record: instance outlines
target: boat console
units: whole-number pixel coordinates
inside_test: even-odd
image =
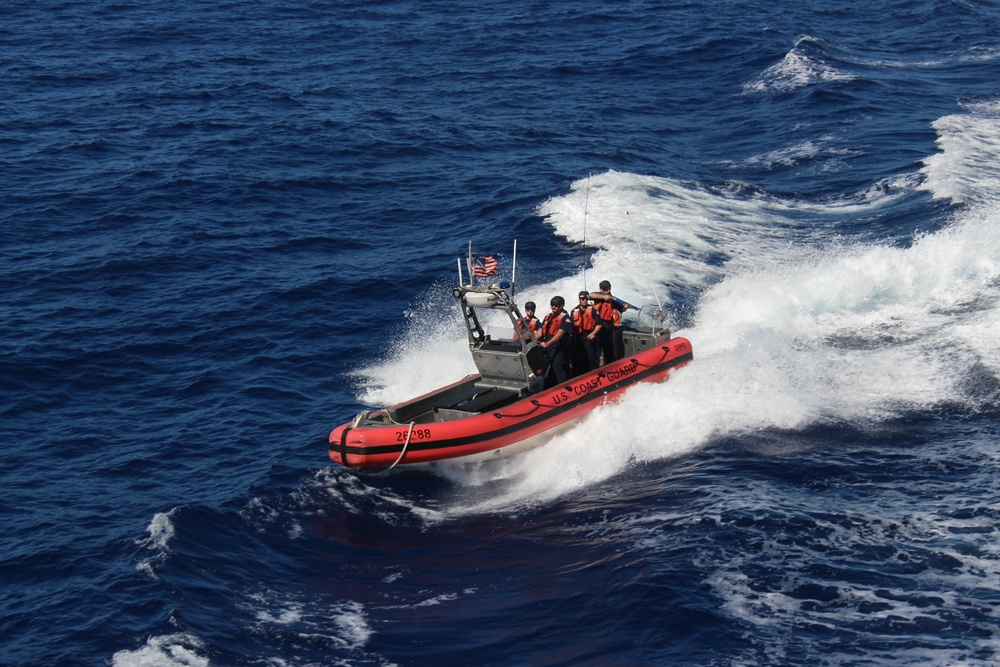
[[[499,388],[524,393],[530,392],[537,378],[547,370],[548,362],[543,350],[535,339],[520,311],[502,287],[482,287],[465,286],[454,289],[453,295],[460,300],[466,326],[471,354],[480,376],[477,386]],[[478,310],[488,310],[499,314],[493,317],[504,323],[484,327]]]

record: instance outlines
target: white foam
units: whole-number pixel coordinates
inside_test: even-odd
[[[276,632],[293,635],[314,644],[326,645],[331,649],[361,649],[369,640],[374,632],[368,623],[364,604],[351,600],[345,600],[331,604],[322,599],[318,600],[302,598],[298,596],[271,590],[251,594],[244,605],[256,618],[255,631],[269,634]]]
[[[242,605],[253,620],[248,627],[249,632],[271,636],[275,634],[292,636],[291,647],[308,646],[312,649],[323,647],[332,652],[362,650],[373,634],[364,606],[359,602],[348,600],[330,603],[323,599],[304,598],[271,590],[251,593]],[[115,667],[207,667],[210,663],[204,655],[206,647],[205,642],[192,633],[184,632],[148,638],[145,645],[135,650],[123,650],[115,653],[112,662]],[[274,657],[267,660],[273,664],[287,664],[283,658]]]
[[[1000,59],[1000,48],[994,47],[968,46],[960,48],[950,53],[944,53],[939,57],[931,59],[915,59],[904,56],[897,58],[878,58],[858,56],[851,57],[851,61],[865,66],[915,70],[947,68],[966,63],[977,63],[992,62]]]
[[[132,651],[125,650],[116,652],[111,660],[114,667],[205,667],[209,666],[209,660],[198,653],[204,649],[204,643],[196,636],[190,633],[177,633],[149,638],[145,646]]]
[[[390,343],[390,351],[380,362],[357,371],[354,376],[361,387],[359,402],[371,406],[385,406],[394,404],[456,381],[477,370],[468,352],[468,345],[460,314],[450,289],[439,285],[421,305],[420,309],[408,312],[406,330]]]
[[[571,241],[599,247],[586,276],[576,274],[544,288],[548,290],[578,291],[586,278],[588,287],[605,278],[612,282],[615,293],[638,304],[654,303],[665,285],[675,289],[700,289],[742,264],[757,266],[763,261],[801,256],[799,246],[827,241],[838,233],[836,222],[872,214],[901,197],[910,186],[907,179],[898,179],[842,199],[816,203],[777,197],[732,183],[727,188],[712,188],[681,180],[611,171],[572,183],[572,193],[547,200],[539,209],[557,234]],[[816,222],[832,223],[832,230]]]
[[[136,541],[137,545],[153,553],[152,557],[141,560],[137,565],[137,569],[144,572],[153,578],[157,578],[155,570],[155,565],[164,559],[169,552],[169,544],[175,533],[175,528],[171,518],[175,510],[165,513],[156,513],[147,528],[147,536]]]
[[[930,192],[935,198],[948,199],[955,203],[995,201],[1000,190],[1000,177],[995,166],[1000,158],[1000,100],[965,104],[966,113],[954,114],[940,118],[932,124],[938,135],[937,143],[940,152],[924,160],[924,167],[921,172],[925,179],[922,188]]]
[[[806,53],[803,47],[806,43],[816,41],[808,37],[802,37],[796,44],[794,48],[785,55],[781,61],[768,68],[752,81],[745,84],[743,91],[749,93],[755,93],[775,91],[786,92],[822,81],[845,81],[855,78],[851,74],[840,70]]]
[[[148,537],[141,541],[141,545],[161,551],[166,551],[169,543],[175,533],[175,529],[171,519],[174,509],[169,512],[156,514],[147,528]]]

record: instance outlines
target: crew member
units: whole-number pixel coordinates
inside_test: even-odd
[[[622,312],[614,309],[613,314],[614,319],[613,324],[613,340],[616,359],[624,358],[625,354],[623,330],[622,323]]]
[[[550,365],[545,384],[547,388],[566,381],[570,378],[569,357],[569,344],[573,329],[572,322],[564,308],[565,300],[560,296],[554,296],[550,301],[551,311],[543,320],[541,330],[536,336],[541,342],[541,346],[546,352]]]
[[[579,303],[570,313],[573,324],[574,332],[572,352],[572,363],[574,374],[580,375],[596,368],[600,365],[600,350],[597,338],[601,326],[596,324],[588,292],[582,290],[579,294]]]
[[[524,303],[525,315],[523,319],[527,324],[528,329],[533,336],[537,338],[537,333],[541,328],[541,321],[535,316],[536,304],[531,301]],[[524,325],[519,321],[518,326],[519,328]]]
[[[616,310],[622,312],[628,308],[626,304],[614,298],[611,293],[611,282],[604,280],[599,283],[600,292],[593,292],[588,295],[590,299],[594,301],[594,312],[595,322],[601,327],[598,337],[603,354],[603,363],[607,364],[618,359],[615,348],[613,330],[614,332],[614,314]]]

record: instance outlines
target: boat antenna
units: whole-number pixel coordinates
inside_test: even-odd
[[[468,244],[467,261],[467,267],[470,279],[470,286],[475,286],[475,274],[473,269],[472,248],[472,243],[470,240]]]
[[[513,261],[512,270],[511,285],[511,289],[510,293],[512,298],[514,296],[516,288],[516,263],[517,241],[518,240],[514,239],[513,248]]]
[[[456,258],[457,265],[458,271],[458,285],[461,287],[463,284],[463,278],[461,262],[461,258]]]
[[[587,260],[586,251],[586,241],[587,221],[589,205],[589,195],[591,174],[588,174],[585,192],[585,202],[583,222],[583,250],[585,254],[583,265],[583,274],[584,290],[587,291],[586,270]]]
[[[652,291],[656,299],[659,310],[662,316],[663,310],[662,303],[656,288],[656,285],[649,267],[648,262],[644,253],[628,211],[626,211],[626,216],[629,221],[632,231],[633,238],[637,246],[644,265],[646,275],[649,277]]]

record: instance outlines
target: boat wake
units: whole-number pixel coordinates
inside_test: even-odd
[[[996,201],[996,193],[1000,191],[1000,182],[995,169],[996,161],[1000,154],[1000,100],[992,100],[966,104],[967,113],[954,114],[940,118],[932,124],[938,135],[939,152],[925,160],[925,166],[922,172],[925,179],[922,188],[932,193],[935,198],[947,199],[955,203]]]
[[[994,333],[1000,325],[1000,206],[980,192],[976,203],[953,210],[937,231],[884,242],[833,235],[830,225],[808,225],[810,218],[866,219],[877,216],[901,200],[923,196],[921,190],[950,191],[938,159],[931,158],[920,176],[901,179],[899,189],[879,189],[855,200],[821,204],[781,200],[756,192],[720,191],[668,179],[611,172],[575,183],[571,193],[546,202],[540,210],[557,235],[582,242],[584,196],[588,198],[587,244],[598,247],[588,279],[610,279],[621,297],[648,303],[654,286],[679,313],[687,300],[694,303],[677,334],[691,339],[697,352],[695,362],[675,373],[667,383],[633,387],[621,401],[598,408],[578,425],[531,452],[475,468],[441,465],[438,473],[467,488],[491,484],[496,492],[473,503],[456,502],[453,513],[496,512],[543,503],[611,478],[632,465],[679,456],[720,440],[775,429],[793,431],[823,425],[874,428],[889,419],[946,408],[972,412],[996,410],[1000,385],[1000,346]],[[395,378],[373,394],[389,403],[470,371],[461,365],[463,340],[455,335],[428,359],[429,345],[408,346],[382,367],[366,370],[370,378]],[[936,125],[950,132],[964,124],[981,135],[1000,136],[996,121],[985,130],[994,108],[980,107],[974,120],[953,119]],[[520,298],[542,300],[553,294],[574,292],[585,278],[579,274],[527,290]],[[961,161],[973,170],[983,156],[969,157],[967,142],[951,141],[942,146],[961,145]],[[951,162],[952,179],[962,182],[968,175]],[[444,326],[417,322],[416,327],[438,327],[434,339],[440,341]],[[418,377],[430,366],[439,373],[432,378]],[[643,257],[650,269],[636,271]]]

